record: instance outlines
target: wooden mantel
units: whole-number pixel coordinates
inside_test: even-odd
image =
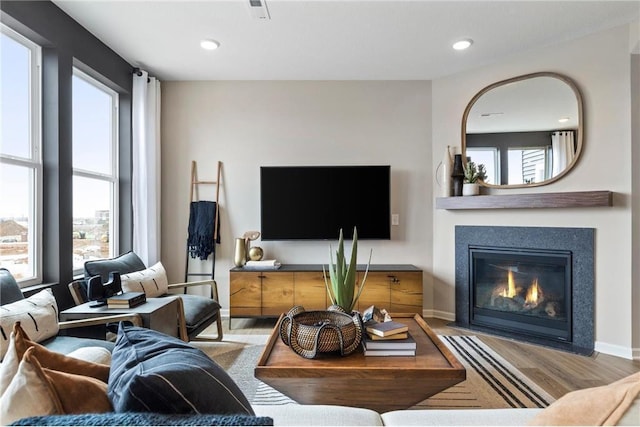
[[[436,209],[458,210],[467,209],[511,209],[534,208],[545,208],[606,207],[613,206],[613,192],[609,191],[584,191],[580,192],[543,193],[521,194],[493,195],[466,196],[454,197],[440,197],[436,198]]]

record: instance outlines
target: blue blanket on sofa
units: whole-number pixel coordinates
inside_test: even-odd
[[[245,415],[228,415],[198,414],[176,415],[153,413],[102,413],[98,414],[57,415],[28,417],[17,421],[10,425],[23,426],[71,426],[75,425],[90,426],[273,426],[273,420],[269,417],[264,417]]]

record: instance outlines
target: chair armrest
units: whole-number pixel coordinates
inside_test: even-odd
[[[138,314],[122,314],[118,315],[114,315],[83,319],[66,321],[59,322],[59,329],[71,329],[81,327],[86,327],[93,326],[122,321],[130,321],[136,326],[142,326],[142,317]]]
[[[203,280],[201,281],[187,282],[171,284],[168,285],[168,289],[171,290],[176,289],[183,288],[185,293],[187,292],[187,288],[195,286],[210,285],[211,287],[211,293],[210,297],[215,300],[219,302],[218,290],[216,280]]]

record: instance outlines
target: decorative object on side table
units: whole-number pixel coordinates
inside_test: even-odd
[[[262,248],[257,246],[254,246],[249,249],[249,260],[254,261],[261,261],[264,255],[264,252]]]
[[[464,174],[463,195],[466,196],[479,195],[479,181],[484,181],[486,178],[486,169],[484,164],[480,164],[476,165],[473,161],[468,161],[466,165],[464,165]]]
[[[87,296],[90,301],[93,301],[90,307],[98,307],[107,305],[107,299],[115,295],[121,294],[123,290],[122,290],[120,273],[116,272],[109,272],[109,280],[103,284],[100,275],[95,275],[88,280],[87,291]]]
[[[332,306],[326,311],[312,311],[306,312],[302,306],[295,306],[282,319],[279,326],[279,333],[282,341],[300,356],[310,359],[316,358],[324,353],[335,353],[345,357],[359,348],[362,338],[362,324],[357,312],[350,315],[346,313],[338,306]]]
[[[455,154],[454,159],[453,167],[452,171],[451,176],[453,183],[453,196],[462,196],[462,191],[464,176],[464,170],[462,162],[462,154]]]
[[[343,231],[340,229],[339,236],[338,249],[336,253],[336,259],[334,264],[330,246],[329,278],[331,283],[327,280],[327,273],[323,264],[323,274],[328,294],[333,305],[338,305],[347,313],[351,313],[357,302],[365,284],[369,268],[371,261],[372,251],[371,249],[364,276],[357,292],[355,292],[357,273],[357,230],[354,226],[352,250],[349,264],[347,265],[345,256]]]
[[[247,261],[251,260],[253,261],[257,261],[261,260],[264,254],[262,248],[258,247],[251,247],[250,242],[260,237],[261,233],[258,231],[246,231],[241,238],[236,238],[234,253],[234,265],[237,267],[243,267]]]
[[[246,242],[244,238],[235,238],[234,261],[234,265],[237,267],[243,267],[247,260],[246,246]]]

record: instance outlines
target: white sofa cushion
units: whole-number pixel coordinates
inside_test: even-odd
[[[427,410],[405,410],[393,411],[382,414],[381,417],[385,426],[427,426],[431,425],[436,426],[524,426],[537,414],[544,409],[519,408],[517,409],[471,409],[455,410],[447,409],[443,410],[439,409]]]
[[[373,410],[343,406],[325,405],[308,405],[286,404],[284,405],[253,405],[252,408],[257,416],[266,416],[271,417],[274,421],[274,426],[383,426],[382,421],[379,414]]]

